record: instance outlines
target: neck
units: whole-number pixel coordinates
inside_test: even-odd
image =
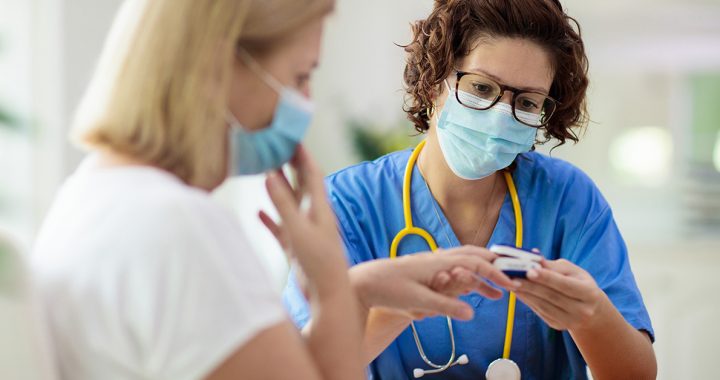
[[[100,168],[107,168],[131,166],[152,166],[147,163],[137,159],[129,155],[124,154],[108,148],[96,148],[95,151],[97,153],[98,159],[97,163]]]
[[[418,159],[418,166],[434,197],[442,209],[447,219],[461,244],[469,244],[485,246],[490,238],[499,216],[506,190],[506,184],[502,177],[502,173],[498,172],[479,180],[466,180],[456,176],[447,165],[435,135],[431,129],[425,146]]]
[[[503,173],[497,172],[480,180],[465,180],[455,175],[446,162],[434,133],[430,132],[425,146],[418,159],[418,165],[436,200],[445,208],[456,208],[477,211],[484,209],[495,188],[495,194],[504,193],[505,184],[501,177]]]

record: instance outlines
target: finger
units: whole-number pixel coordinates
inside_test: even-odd
[[[576,278],[570,277],[548,269],[534,269],[527,272],[527,277],[532,283],[541,284],[565,295],[569,297],[581,300],[584,289],[588,285]]]
[[[493,266],[490,261],[497,257],[495,254],[483,248],[471,246],[466,246],[452,250],[448,250],[442,255],[438,256],[445,257],[448,263],[457,266],[461,266],[487,279],[504,288],[512,290],[516,288],[518,284],[514,282],[506,275],[501,271]]]
[[[476,287],[475,291],[485,297],[489,299],[496,300],[500,299],[503,295],[503,292],[500,290],[483,281],[480,285]]]
[[[522,302],[526,304],[551,326],[557,329],[567,329],[568,325],[568,321],[571,315],[565,311],[547,302],[541,297],[526,293],[519,292],[515,294]]]
[[[568,276],[575,275],[580,271],[584,271],[581,268],[567,260],[563,259],[556,260],[543,260],[543,267]]]
[[[298,206],[292,190],[286,180],[277,173],[271,172],[267,174],[266,185],[268,193],[280,216],[288,228],[292,228],[297,222],[300,216]]]
[[[522,282],[522,286],[515,293],[529,294],[544,300],[548,303],[550,303],[568,312],[571,312],[579,307],[577,306],[583,302],[578,299],[569,297],[565,294],[541,284],[534,283],[526,280]]]
[[[279,226],[275,222],[265,211],[261,210],[258,214],[258,216],[267,229],[278,239],[280,238],[281,230]]]
[[[543,300],[540,298],[529,294],[521,293],[516,293],[518,299],[525,304],[532,310],[551,327],[557,330],[564,330],[565,328],[561,321],[556,318],[552,313],[547,311],[547,308],[543,306]]]
[[[302,184],[304,190],[309,197],[312,207],[310,210],[310,216],[315,220],[325,223],[336,223],[335,217],[329,203],[324,181],[324,177],[318,166],[304,147],[300,146],[293,161],[293,164],[298,174],[299,179]]]
[[[285,240],[283,239],[282,232],[281,228],[275,222],[266,212],[261,210],[258,215],[260,219],[264,225],[273,235],[278,242],[284,249],[287,248]]]
[[[303,193],[301,188],[298,182],[298,178],[297,173],[294,173],[292,177],[293,181],[291,182],[288,178],[284,170],[279,168],[276,172],[278,176],[287,186],[287,187],[291,189],[294,197],[297,204],[300,205],[303,197]]]
[[[327,196],[324,185],[324,178],[319,168],[305,148],[303,146],[299,146],[294,159],[292,163],[298,174],[298,180],[307,190],[311,196],[313,202],[322,200],[326,200]]]
[[[459,266],[451,271],[452,277],[451,282],[442,293],[451,296],[456,297],[474,292],[494,300],[501,298],[503,294],[503,292],[487,283],[486,281],[472,272]]]
[[[462,295],[468,294],[479,289],[484,289],[483,285],[485,285],[484,280],[465,268],[457,267],[452,270],[450,274],[451,278],[449,283],[443,288],[442,293],[453,297],[458,297]]]
[[[495,253],[485,248],[469,245],[463,245],[465,246],[455,247],[456,248],[443,249],[443,254],[454,255],[466,255],[477,256],[481,257],[487,261],[491,262],[498,257]]]
[[[443,271],[436,274],[431,283],[430,287],[437,291],[444,291],[451,279],[451,275],[445,271]]]
[[[305,192],[308,192],[307,185],[307,181],[308,173],[306,173],[301,164],[301,160],[300,156],[302,153],[299,145],[290,163],[290,165],[293,171],[295,180],[297,181],[298,188]]]
[[[474,310],[466,303],[458,299],[440,294],[424,287],[418,287],[416,293],[416,298],[418,304],[416,309],[426,313],[443,315],[447,315],[455,319],[468,321],[474,317]]]
[[[473,288],[479,284],[477,283],[483,280],[478,278],[474,273],[464,268],[460,267],[455,267],[450,272],[451,278],[453,282],[453,287],[460,288]]]

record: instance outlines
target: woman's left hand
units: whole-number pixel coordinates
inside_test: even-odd
[[[534,311],[551,327],[557,330],[572,330],[590,328],[597,322],[604,309],[610,302],[607,296],[598,286],[590,274],[578,266],[564,259],[554,260],[555,261],[543,260],[541,269],[528,271],[527,280],[521,280],[521,285],[516,291],[517,297]]]

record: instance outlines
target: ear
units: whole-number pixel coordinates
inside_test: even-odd
[[[444,81],[437,85],[433,90],[433,102],[436,112],[439,112],[444,106],[446,101],[449,94],[449,88],[447,83],[444,79]]]

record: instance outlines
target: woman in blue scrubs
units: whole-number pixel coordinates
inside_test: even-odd
[[[395,152],[372,162],[362,163],[329,176],[327,180],[329,194],[351,264],[391,257],[393,238],[408,225],[402,190],[408,189],[409,209],[413,225],[427,231],[441,249],[466,245],[519,245],[526,250],[537,249],[544,256],[541,269],[531,270],[515,294],[494,302],[477,294],[464,297],[476,310],[474,320],[452,323],[452,339],[446,319],[439,317],[414,322],[427,362],[421,355],[408,318],[376,309],[368,320],[364,349],[373,379],[403,379],[421,376],[448,379],[483,379],[492,363],[500,358],[510,359],[525,379],[585,379],[588,366],[596,380],[656,378],[656,363],[652,346],[653,330],[629,264],[626,246],[613,218],[612,210],[589,177],[568,163],[534,152],[534,144],[555,138],[560,144],[578,139],[574,130],[583,126],[586,116],[587,60],[576,22],[565,14],[559,2],[550,0],[438,0],[429,17],[414,24],[414,40],[404,48],[409,53],[404,77],[407,88],[406,112],[418,131],[426,134],[425,142],[413,150]],[[284,298],[297,324],[303,326],[309,318],[309,310],[293,280]],[[429,250],[427,241],[417,236],[410,236],[399,242],[397,256]],[[443,364],[463,353],[470,362],[450,367],[436,375],[417,370],[430,368],[428,362]],[[510,304],[515,307],[510,343],[506,337]]]

